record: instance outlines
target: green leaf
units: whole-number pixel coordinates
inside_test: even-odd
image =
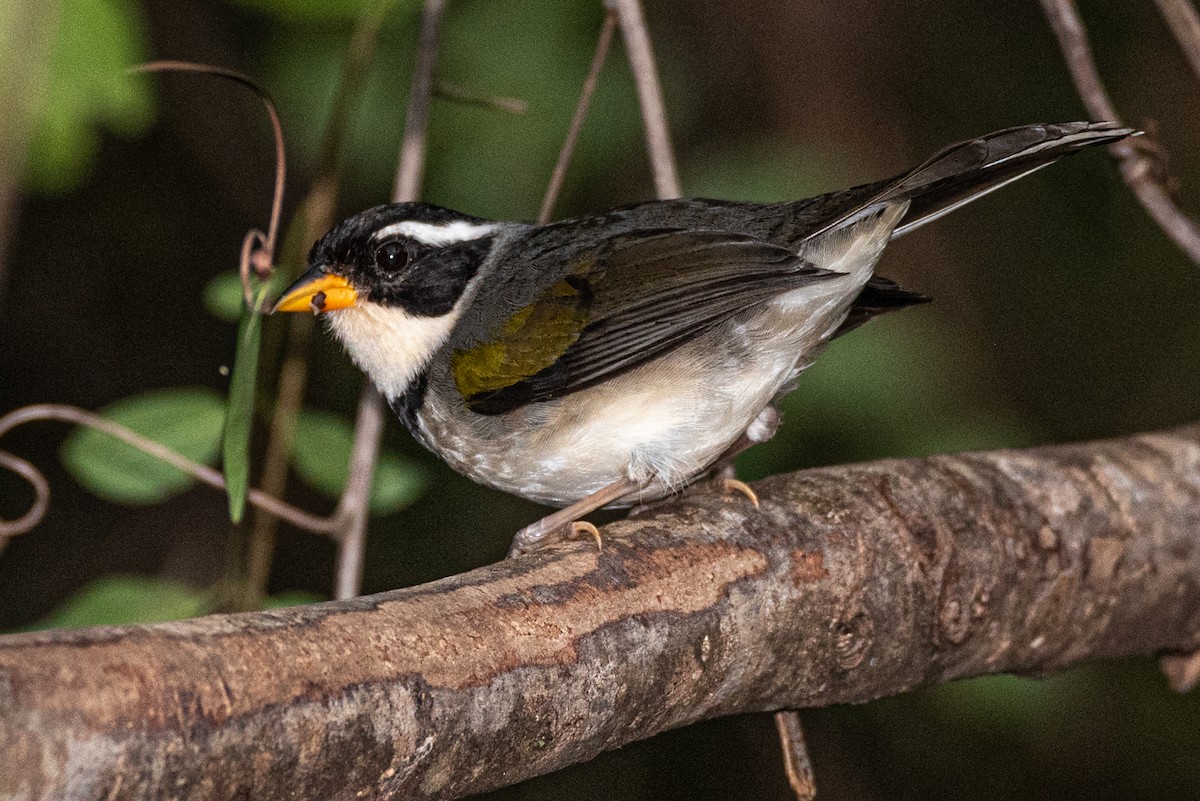
[[[140,576],[107,576],[95,580],[73,595],[40,624],[36,628],[77,628],[86,626],[160,622],[183,619],[203,614],[207,607],[207,593],[163,578]]]
[[[340,496],[347,482],[354,430],[349,420],[330,413],[303,409],[298,418],[293,449],[293,462],[300,477],[312,487],[335,498]],[[373,479],[370,503],[371,513],[378,516],[389,514],[410,505],[425,491],[426,475],[419,466],[384,448],[380,454]]]
[[[406,508],[423,495],[427,487],[427,477],[423,469],[414,462],[404,459],[397,454],[386,449],[381,452],[374,474],[370,499],[370,512],[376,516],[383,516]]]
[[[175,468],[104,433],[85,427],[78,427],[67,437],[62,449],[62,458],[67,468],[80,483],[99,496],[114,502],[135,505],[157,503],[189,487],[193,480]],[[212,464],[216,459],[224,415],[223,405],[217,393],[201,388],[173,388],[149,392],[114,403],[100,412],[104,418],[125,426],[170,448],[194,461]]]
[[[131,0],[60,0],[57,12],[58,26],[52,49],[44,95],[36,109],[29,149],[27,180],[31,187],[45,191],[64,191],[82,179],[98,147],[101,129],[132,137],[147,129],[154,113],[148,76],[127,74],[126,69],[144,60],[148,51],[144,24],[137,4]],[[23,52],[24,44],[18,42],[6,49],[10,54]]]
[[[234,365],[230,382],[228,404],[222,441],[222,460],[227,492],[230,517],[235,524],[243,517],[249,481],[249,454],[262,330],[261,308],[269,291],[269,285],[262,285],[257,292],[253,308],[245,309],[239,327]]]
[[[229,271],[213,277],[206,285],[203,292],[203,302],[206,310],[216,318],[225,322],[236,323],[240,321],[245,304],[240,276],[236,271]]]

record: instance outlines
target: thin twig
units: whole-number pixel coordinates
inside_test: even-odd
[[[225,490],[225,480],[219,471],[191,460],[169,448],[132,430],[80,408],[58,404],[39,404],[20,408],[0,417],[0,437],[20,425],[40,420],[55,420],[89,427],[107,434],[168,464],[192,478],[218,490]],[[33,485],[37,498],[32,508],[16,521],[0,521],[0,536],[11,536],[23,533],[37,525],[45,514],[49,492],[44,476],[30,464],[14,456],[0,452],[0,464],[23,476]],[[302,529],[327,534],[334,530],[334,521],[305,512],[257,489],[250,489],[248,496],[250,503],[275,515]]]
[[[682,192],[669,131],[662,92],[649,35],[640,0],[608,0],[617,13],[636,86],[646,131],[648,151],[657,195],[661,200],[680,197]]]
[[[354,441],[346,490],[336,512],[339,548],[335,573],[335,596],[339,599],[354,597],[360,592],[371,487],[386,415],[386,407],[379,392],[368,382],[360,398]],[[393,197],[394,202],[414,201],[419,196],[424,170],[429,112],[431,101],[441,19],[447,0],[426,0],[423,16]]]
[[[356,23],[342,67],[339,88],[322,137],[314,181],[291,224],[300,227],[299,236],[295,230],[286,238],[281,260],[286,267],[303,263],[303,249],[333,225],[343,146],[354,102],[361,94],[383,22],[392,0],[377,0],[366,7]],[[303,402],[308,370],[307,350],[313,329],[313,317],[306,315],[287,315],[284,324],[286,341],[262,464],[260,487],[276,497],[283,497],[286,489],[295,428]],[[265,593],[275,549],[278,518],[266,513],[256,514],[246,555],[244,587],[248,596],[239,608],[259,608],[261,596]]]
[[[2,549],[8,538],[24,533],[36,526],[48,511],[50,499],[50,486],[43,474],[31,463],[12,454],[0,450],[0,465],[26,479],[34,490],[35,496],[34,502],[22,516],[12,521],[0,520],[0,549]]]
[[[470,105],[517,115],[524,115],[528,110],[529,103],[522,98],[485,95],[479,93],[442,79],[438,79],[435,84],[433,94],[438,98],[466,105]]]
[[[812,801],[816,794],[814,774],[801,724],[800,713],[796,710],[783,710],[774,714],[775,722],[782,748],[785,774],[798,801]]]
[[[1155,180],[1152,162],[1126,139],[1109,146],[1111,152],[1119,161],[1122,177],[1154,220],[1193,262],[1200,264],[1200,232],[1193,221],[1179,209],[1164,187]],[[1099,76],[1087,37],[1074,0],[1040,0],[1044,12],[1065,56],[1070,72],[1086,108],[1093,119],[1119,121],[1119,116]]]
[[[362,571],[365,555],[366,531],[372,482],[386,417],[382,398],[372,385],[368,384],[361,397],[355,429],[355,441],[349,466],[349,480],[335,516],[339,518],[338,551],[335,570],[335,598],[342,600],[360,595]]]
[[[210,65],[168,60],[162,60],[135,66],[131,71],[156,73],[165,72],[189,72],[223,78],[237,83],[249,89],[263,102],[270,119],[273,132],[276,164],[273,197],[268,228],[265,234],[257,229],[250,230],[244,238],[241,252],[240,267],[245,302],[251,307],[253,302],[253,290],[250,283],[251,268],[260,280],[267,280],[271,271],[281,218],[284,188],[286,177],[286,158],[282,127],[275,104],[267,92],[250,78],[235,71]]]
[[[542,205],[537,218],[537,223],[543,225],[549,222],[564,183],[567,170],[572,159],[577,142],[590,107],[600,72],[606,60],[617,23],[617,17],[614,9],[608,8],[597,41],[596,48],[571,121],[567,137],[564,142],[545,193]]]
[[[1171,687],[1175,692],[1184,693],[1190,692],[1200,685],[1200,650],[1187,653],[1174,653],[1163,655],[1160,659],[1160,666],[1167,678]]]
[[[441,19],[448,0],[426,0],[423,14],[403,136],[393,194],[393,202],[411,202],[419,197],[424,174],[426,143],[429,112],[432,97]]]
[[[275,177],[269,223],[266,233],[258,229],[250,229],[243,238],[239,259],[239,274],[248,315],[262,314],[267,294],[256,289],[253,278],[261,282],[269,280],[273,268],[280,224],[286,173],[286,155],[281,124],[276,106],[267,92],[253,80],[242,74],[225,68],[202,64],[169,60],[152,62],[135,67],[132,71],[149,73],[186,72],[226,79],[251,90],[262,102],[268,114],[272,127],[275,151]],[[257,608],[260,600],[258,596],[267,582],[274,545],[273,523],[265,525],[260,515],[251,533],[247,559],[246,595],[238,603],[246,608]],[[269,477],[264,493],[273,496],[282,494],[282,481],[276,477],[281,472],[286,473],[286,462],[281,466],[277,463],[282,447],[273,436],[268,450],[277,462],[271,466],[275,475]],[[277,419],[272,426],[273,433],[279,428]]]
[[[1200,79],[1200,15],[1189,0],[1154,0],[1160,12],[1168,24],[1196,76]]]
[[[336,95],[319,151],[317,175],[329,175],[338,171],[341,161],[341,154],[348,131],[354,103],[361,94],[367,80],[369,69],[376,53],[378,36],[388,13],[396,0],[375,0],[364,7],[352,32],[340,77],[340,88]]]

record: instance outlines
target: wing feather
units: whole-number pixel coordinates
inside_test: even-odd
[[[785,291],[840,275],[808,264],[790,250],[750,236],[720,231],[656,230],[631,233],[615,239],[602,251],[574,255],[566,275],[509,318],[493,336],[452,353],[451,366],[456,384],[472,410],[484,414],[499,414],[529,403],[554,399],[609,379],[693,338],[696,334]]]

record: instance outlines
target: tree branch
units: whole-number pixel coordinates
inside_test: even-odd
[[[1197,78],[1200,78],[1200,15],[1189,0],[1154,0],[1171,30]]]
[[[1156,171],[1150,157],[1131,140],[1126,139],[1109,145],[1109,152],[1118,159],[1122,178],[1157,224],[1193,262],[1200,264],[1200,231],[1193,220],[1179,208],[1166,189],[1156,178]],[[1074,0],[1040,0],[1045,15],[1059,43],[1082,101],[1093,119],[1117,121],[1121,118],[1100,78],[1083,23],[1080,18]],[[1180,43],[1191,54],[1190,44],[1173,18],[1167,16]],[[1165,14],[1171,3],[1159,2]]]
[[[865,701],[956,678],[1000,672],[1046,675],[1087,659],[1190,650],[1200,643],[1200,424],[1173,431],[1080,445],[878,462],[783,475],[756,484],[763,509],[699,490],[683,503],[607,527],[602,554],[589,543],[571,543],[423,586],[342,602],[262,613],[216,616],[172,624],[33,633],[0,638],[0,751],[6,755],[5,777],[21,798],[151,798],[169,790],[190,799],[458,798],[545,773],[664,730],[718,715]]]
[[[577,142],[588,113],[601,71],[607,58],[611,42],[617,24],[616,11],[608,9],[598,37],[592,60],[578,99],[568,131],[548,184],[537,219],[539,225],[547,224],[551,219],[554,207],[565,181],[566,173],[572,159]]]
[[[650,39],[640,0],[608,0],[611,8],[615,9],[623,36],[628,58],[634,78],[646,132],[648,152],[657,196],[661,200],[682,196],[682,191],[670,136],[663,97]]]

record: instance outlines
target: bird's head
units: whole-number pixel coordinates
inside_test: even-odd
[[[281,295],[271,312],[307,311],[322,315],[356,362],[388,398],[400,396],[433,355],[446,341],[463,308],[461,301],[488,254],[500,224],[428,204],[406,203],[374,207],[342,222],[316,242],[308,257],[309,269]]]

